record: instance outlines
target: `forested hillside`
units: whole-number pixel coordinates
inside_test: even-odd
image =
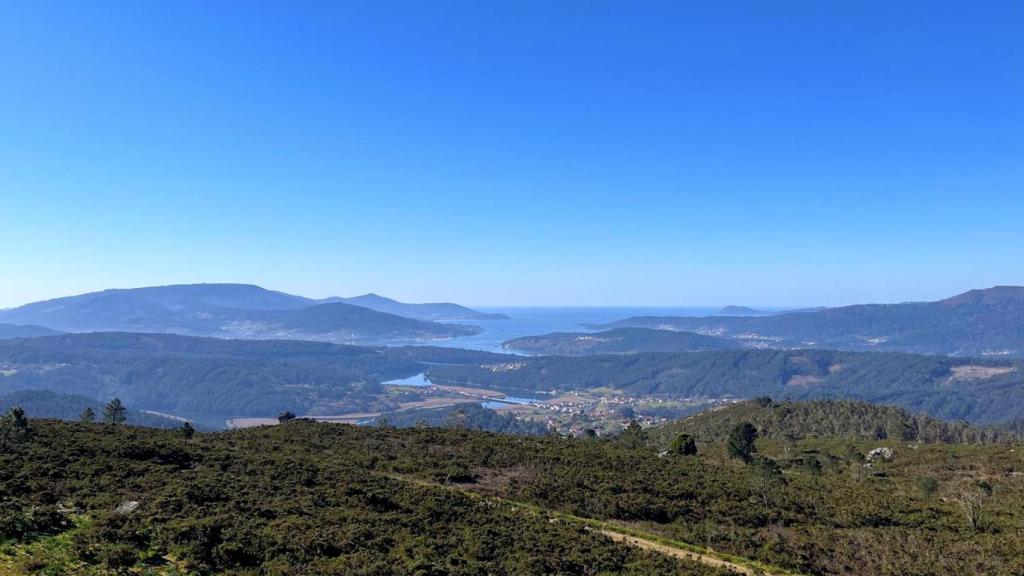
[[[636,317],[598,326],[604,328],[643,327],[689,331],[733,338],[749,346],[781,348],[830,348],[861,351],[878,350],[969,356],[996,355],[1024,357],[1024,286],[1000,286],[983,290],[974,290],[937,302],[890,304],[871,304],[784,313],[761,317]]]
[[[428,363],[484,362],[505,357],[482,352],[427,347],[369,348],[310,342],[228,340],[157,334],[114,333],[92,333],[0,341],[0,393],[26,389],[44,389],[66,394],[77,394],[105,401],[117,396],[130,406],[178,414],[250,415],[269,416],[286,409],[302,413],[315,408],[340,406],[350,411],[391,406],[379,382],[409,376],[424,370]]]
[[[44,390],[23,390],[0,395],[0,414],[5,413],[15,407],[20,407],[34,418],[41,418],[79,421],[86,410],[91,410],[94,418],[98,421],[102,421],[105,404],[85,396],[60,394]],[[181,427],[182,421],[175,419],[133,410],[129,407],[125,413],[125,423],[129,425],[156,428],[172,429]]]
[[[432,426],[461,428],[507,434],[534,435],[543,435],[549,432],[546,426],[539,422],[522,420],[509,413],[501,414],[494,410],[483,407],[475,403],[465,403],[449,407],[409,410],[395,413],[373,420],[371,424],[379,426],[392,426],[401,428],[417,426]]]
[[[326,299],[322,302],[341,302],[401,316],[425,320],[507,319],[508,317],[502,314],[485,313],[452,303],[407,303],[401,302],[375,294],[371,293],[347,298],[336,297]]]
[[[696,455],[660,455],[640,442],[506,436],[457,429],[353,427],[296,420],[281,426],[191,436],[177,432],[29,420],[25,434],[13,436],[0,456],[0,537],[19,544],[2,548],[0,566],[30,566],[62,574],[84,574],[79,562],[116,569],[147,564],[159,574],[174,568],[208,573],[237,574],[475,574],[710,574],[714,571],[614,544],[600,532],[632,534],[691,551],[719,555],[781,573],[773,564],[802,574],[895,576],[1014,575],[1024,571],[1020,526],[1024,519],[1024,462],[1021,451],[1009,446],[906,445],[903,441],[799,440],[785,450],[772,438],[757,440],[749,464],[729,456],[722,444],[704,445]],[[865,459],[876,446],[889,448],[888,458]]]
[[[765,397],[727,405],[659,426],[650,430],[650,437],[656,444],[665,446],[680,433],[689,434],[700,442],[724,442],[737,425],[747,421],[755,426],[762,437],[790,441],[807,438],[840,438],[858,440],[883,440],[888,439],[932,443],[983,443],[1016,441],[1021,436],[1013,428],[975,427],[962,422],[949,422],[921,415],[915,415],[899,407],[844,400],[796,401],[775,401]]]
[[[0,324],[0,339],[28,337],[51,335],[55,335],[61,332],[53,330],[39,326],[30,325]]]
[[[861,353],[824,350],[739,350],[674,354],[605,355],[581,357],[532,357],[473,365],[432,367],[428,376],[447,382],[524,391],[576,390],[611,388],[626,394],[739,399],[761,396],[800,399],[854,399],[897,405],[918,413],[925,413],[939,418],[985,423],[1024,419],[1024,405],[1017,401],[1024,392],[1024,371],[1019,361],[958,358],[892,353]]]
[[[643,328],[624,328],[593,333],[556,333],[512,339],[503,343],[503,348],[540,355],[561,355],[574,356],[600,354],[622,354],[652,352],[686,352],[735,349],[741,347],[738,343],[729,339],[677,331],[656,330]]]

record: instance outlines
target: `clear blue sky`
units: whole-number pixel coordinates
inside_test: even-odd
[[[314,297],[373,291],[412,301],[452,300],[470,304],[809,305],[939,298],[973,287],[1024,281],[1024,2],[821,2],[616,2],[580,1],[152,2],[0,0],[0,306],[101,288],[204,281],[250,282]]]

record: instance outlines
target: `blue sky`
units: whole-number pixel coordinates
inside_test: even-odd
[[[0,306],[101,288],[204,281],[250,282],[314,297],[374,291],[411,301],[450,300],[479,305],[819,305],[940,298],[969,288],[1024,282],[1024,5],[1019,2],[576,2],[112,2],[0,2]]]

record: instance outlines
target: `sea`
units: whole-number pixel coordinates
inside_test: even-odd
[[[477,320],[459,320],[452,323],[477,325],[484,329],[481,333],[470,336],[431,342],[430,345],[500,352],[510,352],[502,348],[502,343],[513,338],[546,334],[554,332],[592,332],[597,330],[585,327],[589,324],[601,324],[636,316],[713,316],[719,308],[681,307],[475,307],[482,312],[504,314],[509,319]]]

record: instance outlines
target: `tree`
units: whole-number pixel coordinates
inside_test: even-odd
[[[193,437],[196,431],[193,425],[189,422],[185,421],[178,430],[181,435],[187,439],[189,439]]]
[[[597,438],[597,433],[595,429],[591,428],[587,428],[582,431],[581,437],[589,440],[593,440]]]
[[[670,446],[670,453],[678,455],[697,455],[697,447],[694,438],[688,434],[680,433],[675,437]]]
[[[766,508],[770,506],[772,488],[782,478],[782,471],[776,461],[770,458],[761,456],[751,458],[751,467],[754,473],[754,484],[755,488],[760,494],[762,501]]]
[[[15,406],[10,409],[9,415],[11,419],[12,427],[15,433],[20,436],[25,436],[28,432],[28,419],[24,409],[20,406]]]
[[[278,417],[279,424],[283,424],[293,420],[297,417],[293,412],[287,410],[280,413]]]
[[[983,526],[983,519],[982,514],[984,506],[988,498],[992,495],[993,489],[991,484],[986,481],[977,481],[963,490],[958,501],[965,516],[968,526],[975,531],[979,531]]]
[[[119,398],[114,398],[104,407],[104,421],[109,424],[118,425],[126,422],[127,410]]]
[[[19,406],[15,406],[5,415],[0,420],[0,450],[5,449],[7,445],[19,440],[25,440],[28,436],[28,419],[23,409]]]
[[[620,439],[625,446],[634,449],[644,446],[646,441],[646,433],[635,419],[629,423],[621,434]]]
[[[758,436],[757,430],[750,422],[744,422],[736,425],[731,432],[728,438],[727,445],[728,452],[730,456],[740,459],[745,463],[750,463],[752,456],[756,451],[756,440]]]
[[[91,423],[95,422],[96,416],[95,411],[90,407],[86,407],[82,412],[80,416],[80,421],[84,423]]]

